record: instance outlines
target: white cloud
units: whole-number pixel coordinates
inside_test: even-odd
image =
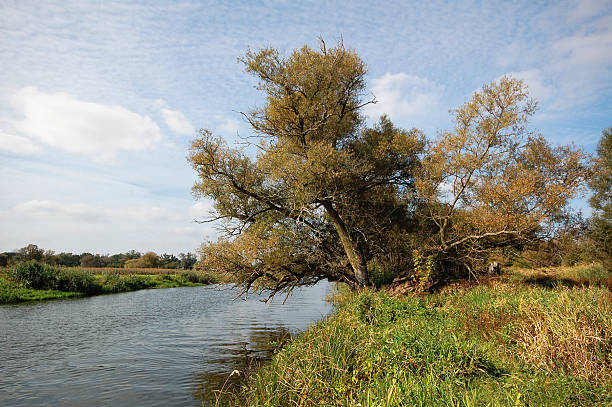
[[[201,218],[208,217],[213,209],[213,204],[211,200],[201,201],[196,203],[189,208],[189,215],[196,218]]]
[[[206,237],[216,235],[211,227],[206,225],[194,225],[187,215],[188,207],[187,202],[168,202],[169,207],[149,206],[136,206],[114,207],[62,201],[53,199],[33,199],[0,209],[0,222],[6,230],[11,230],[10,234],[0,234],[0,251],[11,250],[34,242],[43,248],[58,251],[108,253],[115,253],[135,249],[142,252],[152,250],[159,253],[193,251]]]
[[[400,72],[396,74],[387,73],[381,77],[372,80],[372,90],[378,102],[367,106],[366,113],[370,116],[377,117],[383,114],[389,115],[392,119],[397,120],[403,118],[408,118],[412,119],[439,113],[439,105],[443,86],[424,78]]]
[[[546,22],[557,21],[555,25],[544,25],[545,31],[550,31],[539,44],[526,37],[510,45],[497,61],[503,67],[513,67],[516,71],[510,73],[526,81],[535,97],[541,101],[541,107],[545,115],[557,116],[590,103],[597,102],[605,98],[610,90],[610,74],[612,70],[612,16],[609,2],[593,1],[578,1],[571,8],[566,5],[550,9],[548,13],[543,13],[541,19]],[[556,33],[560,25],[566,28]],[[567,24],[560,24],[565,19]]]
[[[24,137],[12,135],[7,133],[0,129],[0,150],[7,151],[11,153],[25,155],[30,155],[37,154],[41,152],[40,146],[34,143],[29,139]]]
[[[107,222],[118,221],[144,224],[163,220],[166,221],[170,220],[175,221],[181,218],[167,209],[155,206],[147,207],[130,207],[108,208],[88,204],[78,203],[63,203],[55,201],[35,199],[21,203],[13,208],[16,213],[22,216],[46,219],[50,217],[62,217],[83,222]]]
[[[179,111],[165,108],[161,108],[161,112],[168,127],[173,131],[180,134],[193,135],[195,132],[194,128],[191,123],[183,113]]]
[[[514,72],[507,72],[505,75],[520,79],[528,86],[530,95],[541,102],[552,99],[555,95],[557,88],[546,82],[545,76],[540,69],[533,69],[529,70]],[[501,77],[496,80],[499,81]]]
[[[15,123],[15,127],[24,134],[51,146],[75,153],[84,153],[102,159],[111,157],[121,151],[139,151],[152,148],[161,138],[160,128],[149,116],[142,116],[117,105],[106,105],[79,100],[67,93],[46,93],[34,87],[26,87],[19,90],[13,99],[13,106],[24,115],[24,119]]]
[[[238,120],[232,119],[225,119],[221,124],[216,127],[217,130],[228,135],[234,135],[239,131],[240,127],[240,123]]]

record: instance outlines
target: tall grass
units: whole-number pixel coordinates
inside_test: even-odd
[[[9,272],[9,276],[13,278],[17,283],[22,283],[25,287],[42,290],[55,290],[73,292],[81,292],[85,294],[97,294],[101,292],[101,287],[97,283],[91,273],[81,269],[74,269],[48,265],[44,263],[33,261],[17,264]]]
[[[512,276],[520,281],[531,284],[535,284],[550,288],[557,286],[565,286],[569,287],[584,286],[591,286],[604,287],[612,291],[612,274],[604,269],[601,264],[590,264],[571,267],[547,267],[535,269],[523,269],[521,268],[513,270]]]
[[[162,272],[150,272],[158,269],[145,269],[149,274],[140,274],[126,273],[126,269],[87,269],[52,266],[41,262],[32,261],[25,263],[21,263],[3,272],[5,277],[0,279],[0,304],[12,303],[39,299],[62,298],[70,296],[115,293],[151,288],[164,288],[217,283],[215,276],[201,271]],[[141,270],[128,269],[132,271],[141,272]]]
[[[136,267],[128,268],[104,267],[97,268],[89,267],[80,267],[80,269],[85,270],[93,274],[109,274],[132,275],[156,275],[175,274],[188,273],[193,270],[168,269],[158,268],[140,268]]]
[[[27,301],[45,300],[52,299],[67,298],[80,296],[83,294],[76,292],[69,292],[54,290],[41,290],[29,288],[19,284],[6,277],[5,273],[0,272],[0,304],[9,304]]]
[[[444,301],[441,307],[453,316],[457,329],[467,336],[496,343],[499,351],[537,371],[565,374],[592,382],[612,382],[612,294],[609,290],[597,287],[572,288],[561,286],[551,289],[539,286],[494,281],[487,286],[475,287],[438,295],[438,300]]]
[[[518,279],[492,279],[480,286],[452,285],[438,293],[417,298],[392,299],[383,293],[369,291],[347,295],[336,313],[292,341],[265,366],[249,379],[247,387],[237,392],[219,395],[218,405],[253,406],[470,406],[610,406],[612,402],[612,295],[607,289],[593,286],[569,288],[561,285],[549,288],[523,282]]]

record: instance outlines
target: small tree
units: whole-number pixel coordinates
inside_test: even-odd
[[[44,249],[39,248],[36,244],[29,244],[25,247],[21,248],[18,252],[20,261],[24,261],[24,262],[28,261],[33,260],[41,261],[43,257],[44,253]]]
[[[124,264],[124,268],[158,268],[160,265],[160,260],[157,254],[153,252],[148,252],[144,254],[139,258],[135,259],[126,260]]]
[[[159,266],[162,268],[170,269],[174,269],[178,268],[180,263],[179,259],[175,256],[171,254],[170,254],[165,253],[160,256],[159,257]]]
[[[601,140],[599,141],[597,149],[597,156],[589,182],[591,188],[593,193],[589,201],[594,210],[590,226],[590,235],[595,244],[598,257],[603,261],[604,265],[608,271],[612,271],[612,127],[603,131]]]
[[[187,253],[180,253],[178,257],[179,257],[180,261],[179,262],[179,267],[182,269],[192,269],[196,263],[197,262],[197,258],[195,254],[189,252]]]
[[[529,97],[526,87],[521,80],[505,77],[484,87],[466,103],[454,111],[455,123],[454,131],[444,132],[431,144],[423,161],[422,170],[416,184],[419,196],[423,203],[418,215],[425,226],[422,231],[432,231],[423,242],[426,249],[436,256],[440,265],[470,272],[482,267],[491,248],[525,244],[529,241],[553,235],[567,211],[568,201],[582,190],[587,168],[586,157],[581,151],[568,146],[552,147],[542,136],[528,132],[526,125],[536,109],[536,102]]]
[[[98,268],[105,267],[107,264],[106,259],[98,254],[95,255],[87,253],[82,256],[80,261],[80,265],[83,267]]]

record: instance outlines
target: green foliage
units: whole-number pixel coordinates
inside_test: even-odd
[[[604,131],[597,148],[597,157],[589,183],[593,193],[589,201],[595,212],[591,219],[590,230],[590,237],[594,241],[598,257],[602,260],[608,271],[612,273],[612,126]]]
[[[36,244],[30,244],[25,247],[20,249],[18,252],[20,260],[23,261],[37,260],[38,261],[42,260],[44,254],[44,250],[39,248]]]
[[[181,274],[179,276],[187,281],[191,283],[204,284],[213,284],[218,282],[218,278],[215,276],[213,274],[201,271],[189,271]]]
[[[32,260],[28,262],[18,264],[12,268],[9,275],[17,282],[23,284],[25,287],[42,290],[55,290],[71,292],[81,292],[87,294],[96,294],[100,293],[100,288],[96,283],[94,278],[89,272],[79,269],[61,268]]]
[[[143,289],[193,286],[216,283],[218,280],[211,274],[204,272],[180,272],[172,274],[122,274],[123,269],[108,271],[96,275],[87,270],[54,266],[35,261],[24,263],[20,263],[6,271],[6,277],[0,276],[0,304],[36,300],[75,297],[75,296],[105,294],[125,292]]]
[[[31,260],[36,260],[51,265],[71,267],[98,268],[119,268],[123,267],[127,261],[139,259],[141,261],[136,262],[137,266],[127,266],[130,268],[140,268],[159,267],[169,269],[191,269],[197,260],[196,256],[192,253],[180,253],[177,257],[171,254],[163,254],[160,258],[152,252],[149,252],[144,255],[133,250],[123,253],[108,255],[104,255],[88,253],[77,254],[61,252],[62,253],[55,253],[50,250],[45,250],[33,244],[30,244],[16,252],[8,252],[0,253],[0,267],[13,265]]]
[[[602,137],[599,142],[597,148],[597,158],[593,169],[593,173],[589,181],[590,186],[593,191],[590,202],[594,209],[602,212],[603,217],[608,220],[612,219],[612,126],[602,132]]]
[[[25,301],[35,301],[52,299],[69,298],[83,295],[81,293],[73,292],[68,292],[56,290],[41,290],[29,288],[15,282],[11,279],[0,275],[0,304],[8,304],[17,303]]]
[[[192,144],[189,159],[199,178],[193,188],[196,195],[214,199],[217,218],[226,220],[228,234],[223,240],[203,246],[202,267],[221,272],[231,272],[246,290],[253,288],[269,289],[274,292],[312,283],[324,278],[345,282],[354,287],[369,285],[367,265],[377,254],[388,254],[389,233],[397,228],[404,229],[415,169],[424,145],[423,134],[417,130],[406,131],[399,129],[385,116],[372,129],[364,126],[363,107],[373,101],[365,99],[365,65],[356,53],[340,43],[328,49],[323,42],[318,50],[305,46],[283,59],[275,48],[248,52],[242,60],[247,70],[259,80],[259,87],[267,96],[265,106],[243,114],[255,133],[262,136],[259,144],[260,152],[254,157],[239,149],[232,148],[205,129]]]
[[[396,270],[379,263],[375,261],[368,262],[368,270],[370,285],[378,289],[386,285],[391,283],[397,275]]]
[[[411,277],[413,281],[417,286],[420,292],[430,285],[436,276],[438,267],[435,256],[430,254],[426,256],[418,249],[413,249],[413,269]]]
[[[106,293],[111,293],[126,292],[152,288],[156,286],[153,276],[132,275],[106,274],[102,282],[103,291]]]

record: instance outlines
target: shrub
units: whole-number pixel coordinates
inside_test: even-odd
[[[216,283],[218,279],[210,273],[206,273],[201,271],[190,271],[179,274],[181,276],[186,280],[192,283],[203,284],[212,284]]]
[[[33,260],[15,265],[9,272],[9,276],[15,281],[22,284],[27,287],[38,289],[55,289],[55,275],[58,268]]]

